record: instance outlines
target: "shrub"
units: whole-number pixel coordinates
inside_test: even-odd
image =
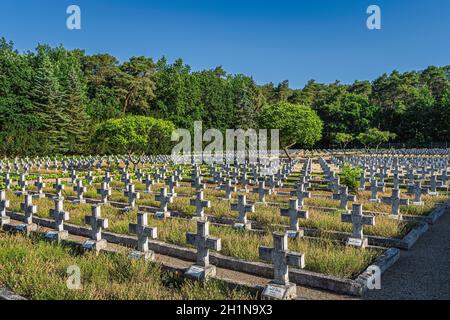
[[[357,190],[358,186],[358,179],[360,178],[362,171],[362,169],[358,168],[352,168],[349,164],[345,164],[342,169],[340,175],[340,183],[346,186],[350,189],[353,190]]]

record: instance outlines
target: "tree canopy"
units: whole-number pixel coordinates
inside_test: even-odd
[[[439,67],[431,66],[424,70],[384,74],[372,81],[356,81],[351,84],[334,83],[324,84],[311,80],[303,88],[292,89],[287,80],[280,83],[258,84],[251,76],[228,73],[220,66],[205,70],[194,71],[179,58],[170,64],[165,57],[155,60],[149,57],[131,57],[123,63],[108,53],[88,55],[81,49],[68,50],[61,46],[55,47],[40,44],[34,51],[18,52],[12,43],[0,38],[0,140],[0,156],[60,154],[85,154],[93,151],[92,139],[96,126],[110,119],[118,119],[130,116],[144,116],[171,121],[175,127],[192,130],[195,121],[203,121],[203,128],[215,128],[220,130],[257,128],[263,125],[282,125],[288,134],[284,146],[294,143],[299,147],[360,146],[367,142],[370,129],[395,134],[379,143],[371,142],[375,147],[387,141],[413,147],[427,146],[432,142],[450,142],[450,66]],[[320,140],[295,138],[295,133],[285,128],[312,121],[313,115],[304,108],[310,108],[322,121]],[[306,118],[295,118],[300,109],[307,114]],[[350,135],[358,138],[350,141],[339,139]],[[267,121],[260,121],[264,114],[268,116]],[[305,107],[291,107],[298,104]],[[281,116],[279,109],[286,113]]]

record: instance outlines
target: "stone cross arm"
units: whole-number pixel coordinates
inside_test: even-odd
[[[356,216],[361,218],[361,224],[364,225],[370,225],[374,226],[375,224],[375,216],[368,216],[365,215],[361,216]],[[346,223],[353,223],[353,222],[355,215],[350,213],[351,214],[342,214],[341,217],[341,222]]]
[[[92,216],[85,216],[85,224],[86,224],[97,227],[97,228],[101,227],[99,228],[107,229],[108,227],[108,219],[94,217]]]
[[[281,254],[280,258],[285,259],[287,265],[297,268],[305,268],[305,257],[304,253],[300,253],[287,251],[283,252],[276,252],[275,248],[260,246],[259,249],[259,256],[261,260],[269,261],[275,263],[276,265],[276,261],[274,261],[276,258],[274,253]]]
[[[208,236],[205,238],[198,235],[194,233],[186,233],[186,237],[187,243],[196,246],[198,246],[201,242],[205,248],[211,249],[217,251],[221,251],[221,239],[219,238],[212,237]]]
[[[136,234],[140,236],[149,237],[153,239],[156,239],[157,237],[157,228],[155,227],[142,226],[138,224],[129,224],[129,233],[134,234]]]

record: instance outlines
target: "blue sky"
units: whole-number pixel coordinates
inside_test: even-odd
[[[396,69],[402,71],[425,68],[430,65],[450,65],[450,0],[421,1],[417,0],[296,0],[130,0],[126,1],[110,0],[1,0],[0,5],[0,35],[14,41],[18,50],[25,51],[35,48],[37,43],[62,44],[68,49],[83,48],[88,54],[101,53],[110,53],[122,60],[134,55],[143,55],[158,58],[164,55],[171,61],[180,57],[195,70],[211,68],[221,64],[228,72],[252,75],[258,83],[277,82],[287,79],[293,87],[302,87],[310,78],[322,82],[332,82],[338,79],[345,83],[366,79],[371,80],[383,73]],[[79,5],[82,11],[82,30],[70,31],[66,28],[66,8],[71,4]],[[374,31],[366,29],[366,8],[372,4],[380,5],[382,12],[382,29]]]

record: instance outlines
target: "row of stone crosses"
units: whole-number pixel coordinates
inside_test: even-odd
[[[333,157],[331,163],[338,166],[348,163],[363,168],[360,188],[370,188],[372,195],[370,201],[378,203],[377,192],[384,191],[385,181],[390,172],[393,176],[393,189],[391,197],[381,200],[392,205],[392,215],[399,217],[399,204],[408,204],[407,199],[400,199],[399,185],[408,183],[408,190],[418,191],[417,184],[429,177],[430,184],[428,188],[420,186],[421,193],[416,193],[414,204],[421,204],[419,198],[424,191],[433,195],[436,191],[434,187],[446,188],[447,178],[448,159],[403,159],[387,157],[382,158],[352,157],[337,158]],[[305,162],[299,179],[295,185],[295,190],[290,194],[297,196],[289,201],[289,209],[281,208],[281,215],[291,217],[288,234],[274,234],[274,248],[260,247],[260,258],[267,260],[272,260],[275,267],[275,276],[274,285],[289,286],[287,264],[299,267],[304,266],[304,255],[287,253],[287,236],[299,237],[298,219],[308,219],[308,211],[302,210],[304,198],[312,196],[306,190],[310,186],[311,174],[311,160]],[[264,196],[274,191],[275,187],[282,186],[297,162],[293,161],[284,165],[274,176],[264,177],[255,166],[242,167],[224,166],[218,168],[214,165],[209,168],[213,183],[226,192],[226,198],[231,199],[231,192],[236,192],[237,184],[241,184],[241,191],[248,192],[248,185],[254,184],[253,192],[257,193],[259,202],[264,202]],[[202,180],[200,167],[193,165],[191,172],[191,185],[197,190],[196,197],[189,202],[196,207],[197,219],[197,234],[187,234],[187,242],[197,247],[197,265],[188,271],[188,275],[198,278],[204,278],[214,275],[215,269],[209,262],[209,249],[220,250],[220,239],[211,238],[208,233],[209,224],[203,210],[211,204],[203,199],[203,191],[206,187]],[[151,192],[150,186],[161,181],[166,181],[168,188],[162,188],[157,198],[161,205],[157,217],[168,217],[167,204],[171,202],[176,195],[174,188],[182,180],[183,168],[177,168],[170,177],[166,177],[168,169],[164,165],[153,176],[145,175],[138,169],[135,175],[138,179],[146,184],[146,192]],[[347,244],[364,247],[368,242],[363,236],[363,225],[374,225],[375,217],[362,215],[362,204],[353,203],[352,214],[342,213],[342,221],[353,223],[353,233]],[[147,226],[147,213],[138,212],[138,224],[130,224],[130,232],[138,235],[138,250],[131,256],[152,259],[154,255],[149,249],[148,238],[157,238],[157,230]],[[51,210],[51,215],[55,220],[55,230],[48,233],[47,238],[57,240],[65,239],[68,235],[64,228],[64,221],[68,221],[69,215],[63,208],[62,190],[64,186],[59,178],[54,185],[57,196],[55,200],[55,208]],[[106,242],[101,235],[102,229],[108,228],[108,220],[101,218],[101,206],[95,205],[92,209],[92,214],[84,221],[92,227],[92,238],[82,246],[86,249],[100,250],[106,246]],[[322,157],[319,162],[329,185],[333,192],[333,198],[340,200],[340,208],[346,210],[348,201],[356,202],[356,196],[348,194],[348,188],[340,185],[339,178]],[[19,194],[25,195],[25,201],[20,206],[25,215],[25,223],[15,227],[27,232],[35,230],[32,217],[38,210],[32,203],[32,196],[26,191],[27,181],[23,172],[18,183],[21,188]],[[246,203],[246,196],[239,194],[237,203],[231,204],[231,209],[239,212],[239,218],[236,227],[250,228],[246,216],[247,212],[254,212],[254,205]],[[121,179],[125,185],[125,194],[129,200],[128,210],[135,207],[135,200],[140,198],[125,167],[121,173]],[[108,203],[108,197],[112,194],[109,184],[112,180],[111,174],[106,172],[98,192],[102,197],[102,203]],[[77,176],[76,171],[72,169],[71,176],[77,196],[76,203],[84,203],[83,193],[87,191]],[[3,190],[0,195],[0,209],[2,225],[9,222],[5,212],[8,205],[6,194]],[[38,190],[35,196],[44,197],[43,189],[45,184],[40,176],[35,183]],[[7,172],[4,183],[8,189],[12,183]],[[92,184],[93,176],[90,170],[85,180]],[[370,186],[365,185],[367,175]]]

